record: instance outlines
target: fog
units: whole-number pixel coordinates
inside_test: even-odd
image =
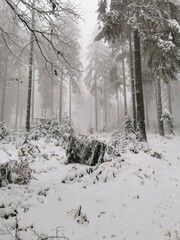
[[[31,98],[31,124],[39,117],[56,118],[59,122],[61,117],[66,116],[72,118],[72,124],[82,131],[100,131],[104,129],[115,129],[119,128],[123,129],[123,125],[126,114],[132,119],[133,115],[132,89],[128,40],[124,40],[122,51],[121,43],[106,43],[102,40],[98,42],[94,42],[94,38],[98,33],[98,24],[97,15],[98,1],[81,0],[71,1],[81,15],[77,18],[64,16],[63,24],[60,23],[61,33],[61,41],[67,40],[68,44],[57,45],[62,51],[66,52],[67,59],[58,59],[51,50],[47,54],[48,45],[39,50],[39,45],[34,43],[33,80]],[[0,10],[2,12],[0,25],[5,26],[4,31],[13,33],[14,40],[10,39],[7,33],[5,35],[1,34],[1,60],[0,64],[1,72],[1,79],[0,102],[1,110],[0,114],[1,121],[5,121],[12,129],[18,129],[25,128],[25,124],[27,116],[27,103],[29,71],[29,39],[30,35],[21,22],[17,24],[17,37],[14,33],[13,20],[9,6],[3,5]],[[143,52],[142,70],[144,81],[143,85],[144,91],[145,116],[147,129],[158,132],[156,87],[154,75],[148,72],[146,61],[146,52]],[[180,85],[178,76],[178,81],[165,82],[161,82],[162,98],[162,106],[164,110],[169,108],[171,100],[172,113],[174,116],[176,126],[180,124],[179,95]],[[45,51],[48,57],[48,62],[52,62],[53,67],[45,62],[41,51]],[[35,13],[35,25],[41,29],[43,24],[38,21]],[[19,41],[22,41],[26,48],[21,55],[22,50]],[[3,20],[4,17],[9,18],[9,24]],[[117,72],[115,77],[113,68],[116,67]],[[42,45],[47,43],[40,39]],[[66,69],[68,73],[61,73]],[[117,84],[111,82],[116,80]],[[14,44],[17,40],[18,44]],[[97,77],[93,76],[97,73]]]

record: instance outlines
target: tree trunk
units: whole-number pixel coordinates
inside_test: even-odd
[[[119,101],[119,90],[117,87],[116,91],[116,95],[117,107],[117,124],[119,128],[120,122],[120,114]]]
[[[72,80],[70,76],[69,83],[69,116],[70,126],[71,124],[71,112],[72,98]]]
[[[30,123],[31,107],[31,102],[32,86],[33,70],[34,54],[34,36],[32,32],[31,31],[30,45],[30,49],[29,66],[29,70],[28,87],[28,93],[27,102],[26,119],[26,131],[29,132],[30,130]],[[34,14],[34,12],[32,9],[32,20],[31,25],[33,30],[35,26]],[[35,4],[35,0],[33,0],[32,6],[34,7]]]
[[[148,104],[148,102],[145,96],[144,100],[145,104],[145,114],[146,118],[145,116],[146,122],[146,128],[149,129],[150,128],[149,117]]]
[[[168,95],[168,109],[171,114],[173,114],[172,105],[171,91],[171,82],[169,81],[167,85]]]
[[[98,100],[97,85],[97,79],[95,75],[95,128],[97,132],[98,130]]]
[[[53,71],[53,67],[51,63],[51,85],[52,83],[51,88],[51,116],[53,116],[53,113],[54,109],[53,111],[54,105],[54,86]]]
[[[90,104],[89,102],[90,108],[90,124],[89,122],[90,126],[89,128],[91,129],[89,129],[91,134],[92,130],[92,127],[93,129],[92,124],[92,104],[93,106],[92,101],[92,95],[90,95]]]
[[[104,126],[106,129],[107,125],[107,96],[106,83],[106,79],[104,79]]]
[[[137,109],[137,129],[139,132],[138,137],[139,141],[146,141],[147,139],[146,134],[145,123],[144,108],[143,91],[142,80],[141,61],[140,41],[140,37],[138,32],[136,29],[134,32],[134,52],[135,70],[135,81],[136,91]]]
[[[132,102],[133,123],[134,130],[136,130],[136,124],[137,126],[136,119],[136,103],[135,88],[134,73],[133,58],[132,40],[132,36],[130,32],[129,39],[129,43],[130,59],[130,65],[131,81],[131,86]]]
[[[6,87],[8,75],[8,55],[5,62],[5,70],[3,84],[2,90],[3,90],[2,95],[2,99],[1,114],[1,122],[5,121],[4,120],[5,107],[6,95]]]
[[[20,86],[21,80],[20,82],[21,77],[20,72],[20,66],[18,66],[18,79],[17,92],[16,107],[16,111],[15,126],[16,131],[18,128],[18,122],[19,108],[19,102],[20,90]]]
[[[162,103],[161,88],[161,81],[159,77],[157,77],[156,82],[156,91],[157,107],[157,111],[158,125],[159,133],[162,137],[163,136],[165,135],[164,130],[164,126],[162,118]]]
[[[59,96],[59,122],[63,121],[62,120],[62,111],[63,97],[63,73],[61,73],[60,81]]]
[[[77,123],[76,124],[78,129],[79,125],[79,93],[77,93],[77,114],[76,112],[77,116]]]
[[[124,50],[123,41],[122,44],[122,63],[123,77],[123,82],[124,96],[124,113],[126,117],[127,113],[127,99],[126,84],[125,69],[125,65],[124,58],[125,60],[124,55]]]
[[[34,106],[35,100],[34,102],[35,94],[35,83],[34,79],[35,75],[35,71],[33,67],[33,71],[32,86],[32,108],[31,121],[35,120],[34,119]]]

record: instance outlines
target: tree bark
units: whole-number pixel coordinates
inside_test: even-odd
[[[34,79],[35,75],[35,71],[33,67],[32,72],[33,70],[32,84],[32,108],[31,121],[35,120],[34,119],[34,108],[35,100],[34,102],[35,94],[35,83]]]
[[[32,87],[33,70],[34,54],[34,36],[32,32],[31,31],[30,44],[30,48],[29,65],[29,70],[28,87],[28,93],[27,102],[26,119],[26,131],[29,132],[30,130],[30,124],[31,108],[31,103]],[[34,16],[34,12],[32,9],[32,19],[31,26],[32,24],[32,29],[34,29],[35,23]],[[33,0],[32,6],[34,7],[35,3],[35,0]]]
[[[62,111],[63,97],[63,73],[61,73],[60,81],[59,96],[59,122],[63,121],[62,120]]]
[[[171,82],[169,81],[167,85],[168,95],[168,109],[171,114],[173,114],[172,105],[171,91]]]
[[[76,115],[76,125],[78,129],[79,123],[79,93],[77,93],[77,102]]]
[[[97,132],[98,130],[98,100],[97,85],[97,79],[95,75],[95,128]]]
[[[120,122],[120,114],[119,101],[119,90],[117,87],[116,91],[116,95],[117,107],[117,122],[119,128]]]
[[[132,104],[132,109],[133,121],[133,125],[135,132],[137,127],[136,124],[137,126],[136,117],[136,103],[135,88],[134,72],[133,58],[133,54],[132,41],[132,36],[130,32],[129,39],[129,44],[130,60],[130,65],[131,81],[131,88]]]
[[[51,63],[51,85],[52,83],[51,88],[51,116],[53,116],[54,110],[54,86],[53,71],[53,67]]]
[[[69,116],[70,126],[71,124],[71,111],[72,97],[72,80],[70,76],[69,83]]]
[[[106,129],[107,125],[107,94],[106,83],[106,79],[104,79],[104,126]]]
[[[3,84],[2,90],[3,90],[2,95],[2,99],[1,114],[1,122],[5,121],[4,120],[5,107],[6,97],[6,88],[8,73],[8,55],[5,62],[5,70]]]
[[[135,30],[134,33],[134,52],[135,70],[135,81],[136,91],[137,109],[137,129],[139,133],[138,136],[138,140],[141,141],[147,141],[145,125],[144,107],[143,92],[142,79],[141,60],[140,38],[139,34],[137,30]]]
[[[162,137],[163,136],[165,135],[164,130],[164,126],[162,118],[162,103],[161,88],[161,81],[159,77],[157,77],[156,82],[156,96],[157,102],[156,100],[157,104],[157,111],[158,125],[159,133]]]
[[[18,67],[18,79],[17,92],[16,107],[16,111],[15,126],[16,131],[18,128],[18,122],[19,108],[19,104],[20,90],[20,84],[21,80],[20,82],[21,77],[20,72],[20,64]]]
[[[148,102],[145,96],[144,100],[145,104],[145,114],[146,118],[145,116],[146,122],[146,128],[149,129],[150,128],[149,117],[148,104]]]
[[[122,44],[122,63],[123,77],[123,82],[124,96],[124,114],[126,117],[127,113],[127,99],[126,84],[125,69],[125,65],[124,58],[125,60],[124,55],[124,50],[123,41]]]

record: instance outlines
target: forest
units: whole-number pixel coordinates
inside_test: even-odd
[[[178,213],[180,206],[180,107],[180,0],[24,0],[0,0],[0,149],[0,240],[98,240],[102,239],[147,240],[180,240],[180,217]]]

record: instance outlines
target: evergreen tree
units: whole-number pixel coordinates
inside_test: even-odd
[[[157,1],[151,0],[142,0],[138,1],[128,0],[127,1],[121,0],[111,0],[110,5],[110,11],[107,10],[107,1],[101,0],[99,6],[99,20],[104,24],[96,39],[106,38],[104,40],[113,40],[119,38],[124,29],[125,25],[128,29],[128,25],[134,32],[134,53],[135,75],[137,110],[137,126],[139,130],[139,140],[146,140],[145,121],[144,115],[143,92],[142,83],[141,60],[141,47],[140,40],[149,42],[151,47],[149,58],[149,65],[156,75],[162,79],[166,79],[168,77],[175,78],[180,59],[179,56],[178,49],[179,25],[177,21],[177,9],[176,14],[172,14],[172,9],[176,9],[176,4],[170,1],[161,0]]]
[[[92,42],[88,47],[88,51],[87,58],[88,64],[86,68],[86,70],[85,83],[91,94],[92,95],[94,95],[95,101],[95,124],[96,132],[98,129],[98,102],[100,101],[101,97],[102,96],[98,96],[98,93],[100,89],[104,94],[104,106],[107,106],[106,99],[107,90],[107,86],[105,83],[109,78],[109,70],[111,69],[112,65],[112,59],[110,56],[110,51],[107,45],[105,45],[101,42]],[[104,113],[106,115],[105,117],[107,120],[107,115]]]

